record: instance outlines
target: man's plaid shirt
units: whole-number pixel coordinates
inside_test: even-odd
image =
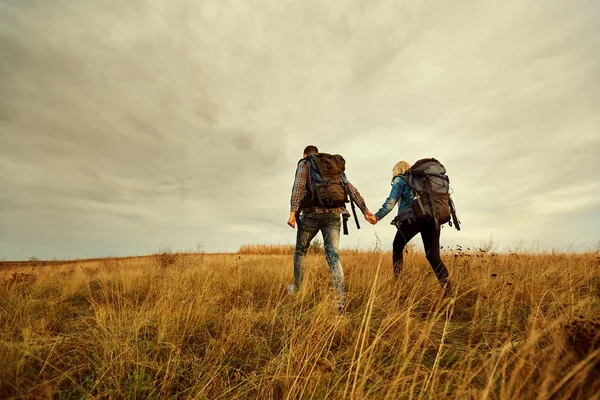
[[[291,197],[291,212],[299,212],[302,200],[307,196],[307,188],[309,172],[309,161],[307,160],[299,163],[297,169]],[[348,191],[348,194],[360,210],[365,214],[368,210],[364,199],[358,191],[350,182],[346,181],[346,187]],[[345,207],[330,208],[314,207],[314,209],[306,208],[302,209],[302,211],[308,212],[310,211],[318,213],[334,212],[339,213],[344,212]]]

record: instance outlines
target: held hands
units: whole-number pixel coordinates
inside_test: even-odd
[[[372,212],[368,211],[364,216],[365,216],[365,218],[370,224],[375,225],[378,221],[374,214]]]
[[[371,224],[373,225],[377,224],[378,220],[372,212],[368,211],[364,216],[367,221]],[[291,228],[295,228],[296,220],[296,213],[294,212],[290,212],[289,218],[287,222],[287,223]]]

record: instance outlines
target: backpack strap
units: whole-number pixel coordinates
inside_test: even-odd
[[[460,231],[460,222],[457,217],[455,207],[453,201],[451,197],[449,197],[449,202],[451,213],[452,219],[454,223],[456,230]]]
[[[433,215],[436,230],[439,230],[440,226],[439,223],[439,219],[438,219],[434,200],[433,200],[431,183],[430,179],[426,176],[425,175],[426,182],[425,184]]]
[[[348,224],[349,214],[346,209],[345,212],[342,212],[343,233],[344,235],[348,235],[349,233],[348,228]]]
[[[350,203],[353,215],[357,227],[357,231],[361,229],[359,221],[356,213],[355,204],[352,198],[348,192],[347,185],[346,187],[347,179],[345,173],[342,176],[341,180],[341,184],[348,199]],[[347,234],[347,228],[345,225],[344,230],[345,234]]]
[[[350,197],[350,202],[352,211],[357,228],[357,230],[361,229],[357,215],[354,202]]]
[[[402,174],[398,175],[403,179],[410,189],[412,193],[413,197],[413,201],[411,202],[411,206],[415,215],[426,215],[426,212],[418,192],[410,182],[414,177],[410,170]],[[415,209],[416,206],[418,206],[418,210]],[[407,199],[408,202],[411,199]]]

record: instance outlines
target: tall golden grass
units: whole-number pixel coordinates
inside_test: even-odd
[[[284,290],[293,277],[291,256],[177,254],[165,264],[158,256],[125,260],[113,259],[43,267],[14,266],[0,270],[0,398],[52,398],[311,399],[442,399],[600,399],[600,365],[599,324],[593,319],[600,315],[600,260],[596,254],[497,255],[448,252],[444,254],[457,293],[454,298],[441,298],[439,287],[422,253],[409,251],[401,280],[393,281],[389,254],[376,251],[354,252],[343,256],[347,293],[346,315],[337,315],[324,256],[309,255],[305,285],[299,293],[290,297]]]
[[[294,250],[294,245],[268,245],[250,244],[246,244],[239,247],[237,254],[244,255],[289,255],[293,254]],[[315,253],[316,246],[312,246],[309,248],[309,252]]]
[[[243,244],[238,250],[237,254],[242,255],[293,255],[295,249],[295,245],[267,244],[269,245],[261,244]],[[323,254],[324,249],[324,245],[322,241],[318,239],[312,241],[311,245],[308,249],[307,254],[312,254],[314,255]],[[361,250],[353,249],[341,249],[339,254],[345,255],[359,253]]]

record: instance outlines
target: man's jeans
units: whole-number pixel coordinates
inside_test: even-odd
[[[331,282],[338,295],[338,305],[343,307],[344,285],[344,276],[342,266],[339,257],[339,245],[341,222],[341,218],[339,213],[332,212],[328,213],[303,213],[298,219],[297,239],[294,256],[294,279],[295,291],[299,290],[304,277],[306,262],[306,256],[310,243],[319,231],[322,233],[326,258],[331,274]]]

